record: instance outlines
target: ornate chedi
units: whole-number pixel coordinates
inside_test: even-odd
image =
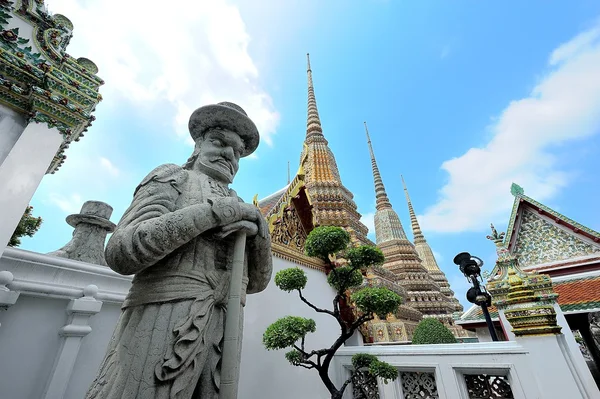
[[[518,256],[510,252],[505,244],[504,233],[499,234],[492,224],[492,234],[486,237],[495,243],[498,257],[494,270],[494,276],[488,279],[487,289],[492,296],[493,304],[503,313],[512,327],[512,332],[517,336],[552,334],[557,334],[561,333],[561,327],[557,325],[556,314],[554,307],[558,295],[554,292],[550,276],[533,272],[524,272],[519,265]]]
[[[75,59],[65,52],[73,33],[73,23],[61,14],[50,15],[42,1],[24,0],[13,1],[5,0],[0,2],[0,103],[21,114],[26,116],[26,122],[45,123],[51,128],[56,127],[63,137],[63,141],[46,173],[54,173],[66,159],[64,152],[73,141],[78,141],[96,118],[91,114],[102,98],[97,89],[105,82],[97,76],[98,68],[93,62],[86,58]]]
[[[324,136],[317,108],[310,63],[310,59],[308,57],[308,109],[306,137],[301,155],[300,163],[305,173],[305,181],[306,187],[312,201],[315,225],[327,225],[343,227],[349,232],[354,243],[367,244],[373,244],[367,237],[368,229],[360,220],[361,216],[357,211],[357,207],[353,199],[353,195],[342,183],[335,158]]]
[[[405,193],[409,211],[415,248],[424,266],[432,278],[439,286],[442,293],[446,296],[453,306],[454,312],[462,312],[463,308],[454,295],[454,293],[451,289],[445,274],[443,273],[438,265],[432,250],[425,238],[420,227],[403,177],[401,176]]]
[[[396,282],[405,288],[408,300],[407,304],[419,311],[426,317],[435,317],[450,328],[454,329],[455,334],[462,336],[467,334],[460,328],[455,327],[452,315],[456,308],[455,304],[448,299],[441,291],[440,286],[436,283],[423,265],[415,247],[407,238],[397,213],[393,209],[386,192],[376,161],[366,123],[365,124],[366,134],[371,158],[374,180],[376,199],[375,230],[377,246],[383,251],[386,260],[383,267],[393,273],[396,277]]]
[[[382,267],[373,267],[368,269],[363,286],[380,287],[387,288],[401,296],[405,301],[398,309],[397,314],[390,314],[383,320],[376,316],[373,320],[363,325],[360,330],[366,342],[373,343],[400,342],[406,342],[411,340],[413,335],[414,330],[422,318],[422,313],[406,304],[406,300],[408,296],[406,289],[397,282],[397,276],[391,272]]]

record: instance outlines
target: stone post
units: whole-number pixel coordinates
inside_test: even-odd
[[[98,292],[98,287],[94,285],[88,285],[83,290],[83,297],[78,299],[71,300],[66,310],[69,317],[66,325],[60,329],[59,334],[62,338],[54,366],[44,392],[43,399],[63,398],[69,383],[81,344],[82,339],[92,331],[89,322],[90,317],[100,312],[103,302],[94,299]]]
[[[68,224],[74,227],[73,238],[64,246],[58,250],[47,254],[70,259],[105,266],[107,265],[104,252],[105,243],[107,234],[114,231],[116,225],[109,220],[113,210],[111,206],[103,202],[97,201],[87,201],[83,205],[79,214],[69,215],[66,219]]]
[[[31,122],[24,130],[0,166],[0,256],[1,256],[24,212],[63,141],[63,137],[56,128],[50,128],[47,124]]]

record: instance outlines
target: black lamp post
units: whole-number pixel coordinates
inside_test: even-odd
[[[460,270],[473,285],[473,287],[468,290],[466,296],[468,301],[477,305],[481,306],[491,337],[493,341],[499,341],[492,321],[489,312],[488,307],[491,306],[491,295],[486,291],[484,286],[480,285],[481,275],[481,266],[483,265],[483,261],[479,258],[467,252],[457,254],[453,261],[457,265],[459,265]]]

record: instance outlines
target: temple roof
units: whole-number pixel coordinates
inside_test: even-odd
[[[88,58],[73,58],[66,51],[73,34],[73,24],[68,18],[59,14],[50,15],[43,1],[13,2],[3,0],[0,4],[0,29],[3,33],[0,42],[0,103],[19,113],[29,123],[33,122],[46,124],[50,128],[56,128],[62,135],[63,141],[45,173],[53,173],[62,165],[66,158],[64,152],[74,142],[79,141],[95,119],[94,113],[96,106],[102,99],[98,88],[105,83],[97,74],[99,68]]]
[[[515,197],[512,210],[510,217],[505,241],[510,252],[519,252],[519,235],[522,230],[523,220],[529,216],[529,222],[537,224],[544,228],[546,235],[558,235],[560,240],[570,239],[573,244],[587,247],[576,250],[581,255],[594,252],[600,252],[600,233],[577,222],[541,203],[525,195],[523,188],[514,183],[511,185],[511,192]],[[570,253],[568,257],[574,256]]]
[[[276,204],[286,192],[290,185],[288,185],[264,198],[258,201],[258,206],[264,216],[267,216],[270,211],[271,211]]]

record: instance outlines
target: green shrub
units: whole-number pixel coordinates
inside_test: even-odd
[[[348,232],[341,228],[332,226],[321,226],[312,230],[307,237],[305,244],[305,251],[308,256],[317,257],[329,263],[329,255],[334,254],[342,250],[346,249],[350,241],[350,236]]]
[[[301,269],[297,267],[292,268],[284,269],[276,273],[275,278],[275,283],[277,287],[284,291],[289,292],[296,290],[301,290],[305,288],[307,281],[307,277],[305,272]]]
[[[419,323],[414,332],[412,342],[414,344],[444,344],[457,343],[456,339],[448,328],[442,324],[438,319],[428,317],[424,319]]]
[[[327,278],[328,284],[332,287],[338,292],[342,292],[350,288],[357,287],[361,285],[363,281],[363,277],[360,271],[349,266],[343,266],[335,269],[329,274]]]
[[[366,287],[352,294],[351,299],[356,305],[359,311],[366,313],[373,313],[383,319],[390,313],[395,313],[402,302],[402,298],[397,294],[387,288],[371,287]]]
[[[363,269],[372,266],[378,266],[382,265],[385,259],[383,253],[379,248],[372,246],[363,245],[358,247],[349,249],[345,255],[352,267],[357,268]]]
[[[286,316],[286,317],[279,319],[268,327],[263,335],[263,343],[267,349],[282,349],[293,346],[296,342],[306,336],[307,333],[316,331],[316,325],[314,320],[295,316]]]

